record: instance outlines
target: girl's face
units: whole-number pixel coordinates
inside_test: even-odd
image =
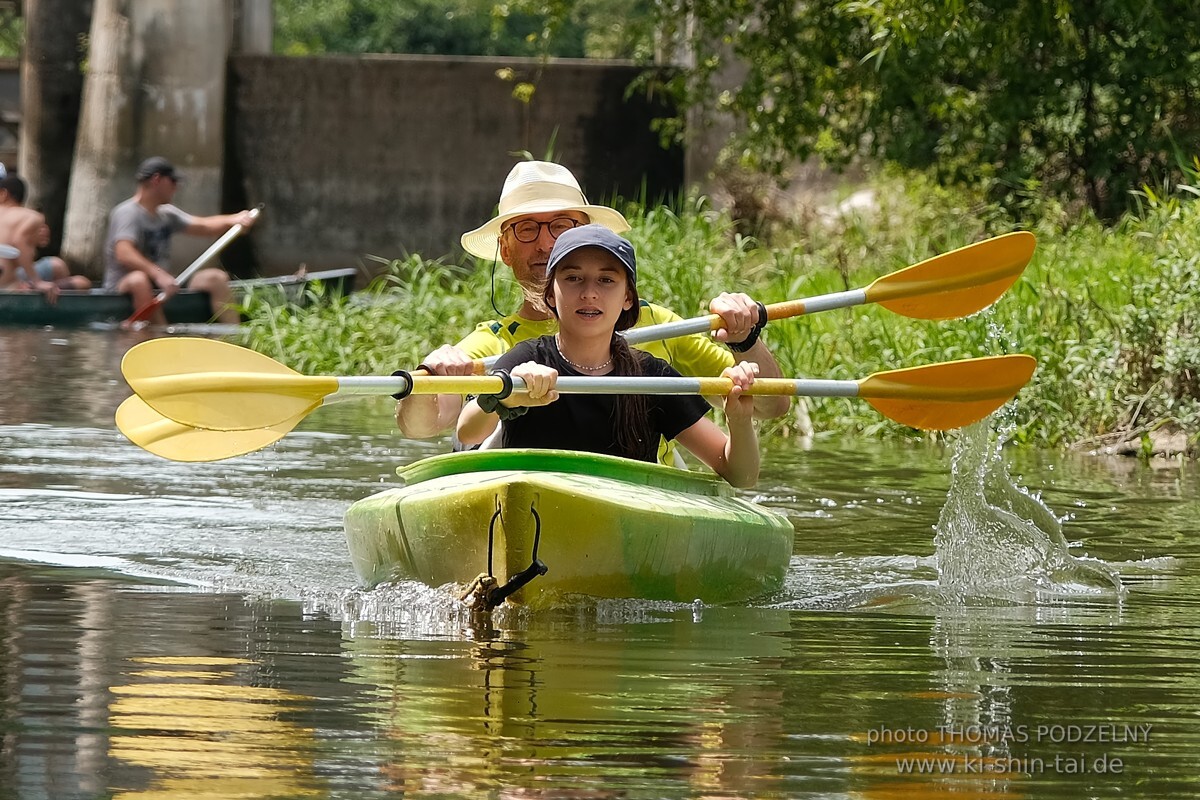
[[[574,333],[587,334],[595,332],[611,336],[621,312],[632,308],[633,301],[628,286],[628,271],[614,255],[595,247],[584,247],[569,254],[554,269],[552,305],[559,319],[560,330],[569,334]]]

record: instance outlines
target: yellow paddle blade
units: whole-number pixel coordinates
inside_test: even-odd
[[[217,431],[195,428],[180,424],[161,415],[135,395],[125,400],[118,409],[115,417],[118,428],[130,441],[151,453],[167,459],[183,462],[210,462],[245,454],[273,444],[293,429],[304,416],[298,417],[268,428],[234,431]]]
[[[1011,355],[971,359],[877,373],[859,381],[859,396],[866,400],[880,413],[902,424],[925,430],[949,430],[969,425],[986,417],[1012,398],[1030,380],[1036,367],[1036,360],[1027,354]]]
[[[877,303],[894,312],[908,317],[932,320],[955,319],[975,313],[990,305],[1006,292],[1022,273],[1032,256],[1036,245],[1036,237],[1030,232],[1014,232],[970,245],[931,258],[878,279],[865,290],[867,301]]]
[[[159,414],[194,427],[220,431],[265,427],[256,421],[266,417],[275,425],[303,417],[320,405],[325,397],[338,390],[336,377],[305,376],[266,356],[245,348],[219,341],[188,337],[152,339],[131,348],[122,359],[122,373],[137,395]]]

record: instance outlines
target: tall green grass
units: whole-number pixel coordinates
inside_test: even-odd
[[[1023,352],[1036,356],[1040,368],[1007,415],[1011,440],[1045,447],[1143,436],[1166,426],[1190,433],[1194,447],[1200,422],[1200,204],[1151,196],[1143,213],[1109,229],[1089,219],[1066,224],[1053,213],[1031,227],[1040,241],[1031,264],[1016,285],[991,308],[968,319],[937,322],[911,320],[872,305],[773,323],[764,335],[787,375],[855,380],[881,370],[982,355]],[[865,212],[811,218],[766,242],[738,234],[733,221],[696,198],[677,208],[626,206],[639,261],[639,290],[644,298],[669,306],[685,317],[706,313],[708,300],[722,290],[744,291],[767,303],[864,287],[877,277],[943,252],[1015,228],[990,207],[911,175],[876,178],[876,206]],[[415,256],[393,263],[368,291],[301,309],[258,303],[251,307],[246,343],[307,373],[382,374],[413,365],[437,345],[458,340],[478,322],[492,318],[490,266],[449,265]],[[888,422],[860,400],[810,398],[806,405],[817,432],[912,437],[923,435]],[[496,303],[505,313],[518,306],[518,296],[507,267],[498,266]],[[795,422],[786,417],[770,426],[777,435],[790,435]]]

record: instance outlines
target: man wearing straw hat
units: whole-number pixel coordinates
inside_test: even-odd
[[[501,319],[483,322],[457,345],[442,345],[423,360],[421,366],[438,375],[470,375],[474,360],[507,352],[515,343],[556,332],[558,322],[533,299],[539,294],[550,252],[558,235],[581,224],[598,223],[619,234],[631,228],[622,214],[612,208],[589,204],[573,174],[566,167],[548,162],[528,161],[518,163],[507,176],[500,197],[497,216],[460,238],[465,251],[481,259],[501,260],[511,268],[526,297],[517,312]],[[779,366],[758,335],[761,330],[758,304],[747,295],[723,293],[710,302],[710,312],[720,315],[725,325],[714,336],[728,347],[719,346],[709,335],[697,334],[637,346],[667,361],[686,376],[718,375],[738,359],[758,363],[762,377],[781,377]],[[463,402],[458,395],[411,395],[397,404],[396,421],[403,434],[412,438],[426,438],[442,432],[456,421]],[[774,418],[788,411],[789,397],[756,396],[754,413],[761,418]],[[681,319],[669,310],[643,301],[638,327]]]

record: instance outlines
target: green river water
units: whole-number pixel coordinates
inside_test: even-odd
[[[485,619],[463,611],[449,591],[405,583],[364,591],[356,585],[340,528],[348,504],[393,482],[393,467],[445,449],[445,442],[406,443],[391,428],[389,404],[370,400],[323,409],[268,451],[213,464],[172,464],[133,447],[116,431],[111,415],[127,393],[117,366],[136,333],[6,330],[0,341],[0,799],[159,798],[982,798],[1193,797],[1200,794],[1200,623],[1198,619],[1200,484],[1194,466],[1158,465],[1080,454],[995,450],[985,426],[921,447],[820,439],[808,450],[792,442],[768,442],[757,500],[788,515],[798,531],[786,587],[777,595],[729,607],[586,601],[534,612],[504,607]]]

